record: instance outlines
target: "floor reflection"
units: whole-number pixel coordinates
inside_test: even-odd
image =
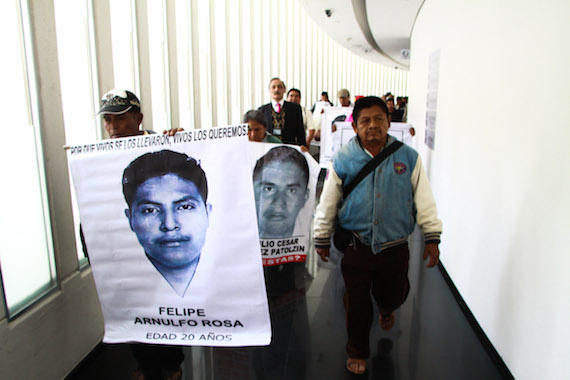
[[[332,251],[329,263],[319,262],[313,277],[303,264],[285,264],[280,266],[265,268],[266,283],[271,317],[273,338],[271,344],[266,347],[229,349],[225,348],[211,348],[213,359],[213,378],[217,380],[236,379],[260,380],[347,379],[501,379],[500,374],[469,325],[438,270],[426,269],[420,254],[423,249],[420,235],[416,232],[410,240],[410,274],[411,290],[407,301],[396,313],[396,325],[391,331],[385,332],[376,325],[371,328],[371,353],[366,374],[359,376],[350,373],[345,369],[346,355],[345,350],[346,338],[343,302],[344,286],[340,270],[341,252]]]
[[[396,313],[396,324],[392,330],[385,332],[375,323],[371,330],[371,353],[366,374],[359,376],[350,373],[345,369],[346,355],[345,349],[346,339],[343,302],[344,284],[340,270],[341,252],[332,251],[329,263],[314,261],[265,268],[265,272],[273,335],[271,344],[266,347],[232,348],[185,347],[184,380],[214,379],[219,380],[304,380],[385,379],[435,379],[439,380],[502,379],[501,374],[473,331],[439,271],[435,269],[426,269],[421,257],[423,247],[420,234],[416,232],[410,239],[410,294],[406,302]],[[69,376],[69,380],[114,379],[129,379],[129,374],[136,366],[128,349],[123,345],[101,345],[95,353]],[[306,268],[312,265],[314,269],[310,273]]]
[[[306,364],[310,359],[310,333],[307,307],[306,288],[310,285],[311,277],[305,269],[305,263],[291,263],[275,266],[265,267],[264,271],[272,329],[272,336],[271,345],[264,347],[229,349],[213,348],[213,353],[215,373],[214,379],[306,379]],[[241,364],[249,362],[249,367],[237,375],[234,368],[226,368],[228,364],[233,367],[236,358],[241,359]]]

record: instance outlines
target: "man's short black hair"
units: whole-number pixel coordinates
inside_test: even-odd
[[[264,115],[262,111],[252,109],[246,112],[243,117],[243,123],[248,123],[251,121],[255,121],[261,124],[266,128],[267,128],[267,122]]]
[[[205,174],[199,163],[193,158],[183,153],[176,152],[169,150],[162,150],[160,151],[147,153],[135,159],[125,168],[122,179],[123,191],[124,197],[130,209],[136,192],[139,186],[149,179],[156,177],[160,177],[169,174],[173,174],[181,178],[192,182],[198,190],[205,204],[206,203],[208,192],[207,182]]]
[[[353,115],[353,122],[357,123],[360,112],[364,109],[373,107],[374,106],[379,106],[386,115],[387,117],[389,114],[389,112],[385,102],[381,98],[373,96],[365,97],[359,99],[355,102],[352,115]]]
[[[307,161],[303,155],[296,149],[286,146],[280,146],[271,149],[256,162],[253,174],[253,181],[259,179],[263,167],[272,162],[289,162],[294,164],[299,167],[299,168],[303,174],[303,178],[306,186],[308,185],[309,177],[309,169]]]
[[[298,92],[300,98],[301,96],[301,91],[299,89],[295,88],[290,88],[292,89],[288,90],[287,95],[288,96],[290,92],[294,91]]]

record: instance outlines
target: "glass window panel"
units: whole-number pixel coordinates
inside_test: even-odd
[[[122,38],[112,38],[113,71],[114,77],[114,88],[128,89],[136,94],[140,94],[138,76],[138,56],[135,13],[133,0],[114,0],[109,2],[111,30],[113,36],[122,36]]]
[[[288,54],[287,46],[288,36],[284,34],[287,30],[286,1],[274,1],[275,8],[274,6],[275,17],[273,19],[276,27],[276,31],[274,35],[276,39],[275,47],[276,51],[277,69],[277,76],[284,80],[287,86],[290,86],[291,79],[287,73],[287,59],[286,55]]]
[[[180,112],[180,126],[186,130],[194,130],[194,125],[193,89],[194,87],[193,83],[192,46],[192,42],[190,33],[191,27],[191,9],[188,0],[177,0],[175,4],[176,10],[176,25],[177,35],[176,35],[178,67],[178,92]]]
[[[226,55],[226,32],[227,22],[226,24],[225,0],[215,0],[211,3],[216,11],[212,12],[215,28],[212,28],[214,39],[215,63],[212,69],[216,71],[213,77],[215,84],[214,90],[215,92],[215,101],[214,103],[216,115],[216,126],[223,126],[228,125],[227,82],[227,74],[226,69],[228,60]]]
[[[280,61],[284,63],[287,77],[286,81],[288,82],[288,88],[298,87],[299,85],[295,78],[293,66],[298,67],[298,61],[296,58],[299,46],[295,37],[295,27],[293,22],[291,2],[286,0],[279,1],[282,5],[281,14],[286,16],[284,20],[283,27],[279,29],[282,34],[279,41],[286,42],[286,50],[281,52]],[[293,65],[294,61],[295,65]]]
[[[27,53],[24,49],[22,26],[28,27],[26,3],[22,4],[24,17],[20,16],[19,1],[0,2],[0,33],[4,36],[12,36],[16,38],[1,38],[0,45],[3,54],[14,59],[1,60],[0,78],[4,91],[0,92],[0,111],[6,120],[0,124],[0,130],[4,136],[16,136],[13,131],[17,131],[17,143],[7,138],[0,140],[0,159],[2,163],[2,177],[10,180],[3,182],[0,192],[2,198],[10,201],[4,203],[0,219],[0,261],[4,293],[9,315],[13,316],[27,304],[55,285],[55,271],[53,263],[53,252],[43,172],[43,165],[38,131],[32,122],[31,101],[28,84],[28,73],[25,58]]]
[[[269,33],[272,23],[270,16],[271,14],[270,2],[262,1],[261,4],[263,8],[263,14],[259,21],[262,25],[263,34],[261,32],[263,53],[261,58],[263,61],[263,74],[262,85],[263,93],[262,99],[265,99],[260,103],[262,104],[266,103],[269,98],[268,91],[269,80],[274,77],[272,63],[272,48],[271,33]]]
[[[200,99],[201,113],[201,122],[198,128],[208,128],[212,126],[211,97],[211,71],[210,22],[210,4],[206,1],[197,1],[196,6],[197,14],[193,18],[193,22],[197,22],[198,26],[198,47],[199,57],[195,57],[199,62],[199,94],[194,94]]]
[[[241,69],[241,60],[240,43],[241,39],[239,26],[240,24],[240,18],[235,16],[240,14],[240,5],[239,1],[231,0],[228,2],[229,10],[229,30],[230,56],[228,61],[230,62],[230,85],[228,91],[231,91],[231,107],[232,117],[231,124],[241,123],[243,114],[241,106],[242,100],[240,75]],[[259,23],[253,23],[257,31],[255,35],[257,36],[254,41],[256,44],[256,52],[259,52]],[[259,68],[261,59],[255,59],[256,67]],[[258,69],[256,72],[260,75],[262,70]]]
[[[259,107],[259,104],[253,104],[252,73],[252,64],[251,50],[252,38],[253,40],[251,25],[251,18],[252,12],[250,0],[241,0],[241,22],[242,26],[241,30],[242,34],[242,40],[241,42],[243,51],[242,55],[242,86],[244,102],[243,101],[244,112],[250,109]]]
[[[72,145],[88,141],[92,141],[98,137],[95,119],[94,99],[92,89],[92,79],[89,37],[89,31],[87,1],[77,1],[55,0],[54,5],[55,12],[61,87],[63,112],[67,144]]]
[[[67,145],[74,145],[100,138],[100,130],[97,126],[96,115],[96,108],[98,104],[98,100],[94,98],[92,85],[93,81],[90,48],[89,14],[87,1],[75,1],[55,0],[54,5],[58,51],[58,55],[65,135]],[[80,226],[80,219],[76,199],[74,186],[70,186],[72,197],[72,210],[74,219],[77,254],[81,265],[87,265],[87,259],[83,251],[79,232]]]
[[[169,75],[169,62],[167,50],[168,43],[166,29],[166,7],[164,1],[147,1],[148,13],[148,25],[150,76],[152,103],[152,110],[153,130],[160,131],[170,129],[171,122],[170,117],[170,107],[169,84],[167,79]]]
[[[296,2],[296,12],[299,17],[299,25],[300,53],[299,78],[303,93],[302,103],[309,111],[314,101],[313,96],[308,85],[307,78],[308,68],[307,63],[309,55],[307,48],[307,42],[308,38],[307,33],[307,28],[306,15]]]

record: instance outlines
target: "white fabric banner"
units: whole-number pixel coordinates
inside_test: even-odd
[[[391,122],[389,127],[388,134],[394,137],[401,142],[406,144],[410,146],[412,145],[412,139],[413,135],[411,134],[411,130],[414,126],[412,124],[397,122]]]
[[[76,191],[84,236],[105,321],[105,335],[103,341],[108,343],[135,342],[162,344],[218,346],[268,345],[272,336],[262,266],[250,166],[247,151],[247,125],[236,126],[181,132],[172,137],[155,134],[109,140],[69,148],[68,158]]]
[[[304,262],[308,252],[315,198],[316,185],[320,168],[318,164],[310,154],[301,152],[298,146],[266,143],[250,142],[249,147],[250,159],[255,196],[257,219],[262,257],[264,266],[271,266],[294,262]]]
[[[340,134],[336,123],[343,122],[352,114],[353,107],[331,107],[329,108],[324,108],[324,112],[321,116],[321,130],[320,151],[319,162],[321,168],[326,168],[334,155],[334,141],[339,139]]]
[[[345,144],[356,135],[351,122],[335,122],[336,130],[332,135],[332,151],[333,155]],[[412,124],[393,122],[391,122],[387,133],[401,142],[411,146],[412,142],[412,135],[410,131],[413,127]]]

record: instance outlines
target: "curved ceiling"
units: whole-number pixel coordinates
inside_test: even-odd
[[[323,31],[337,42],[354,53],[372,61],[386,66],[403,69],[409,69],[409,57],[403,51],[410,51],[410,38],[413,25],[424,0],[298,0],[300,4]]]

